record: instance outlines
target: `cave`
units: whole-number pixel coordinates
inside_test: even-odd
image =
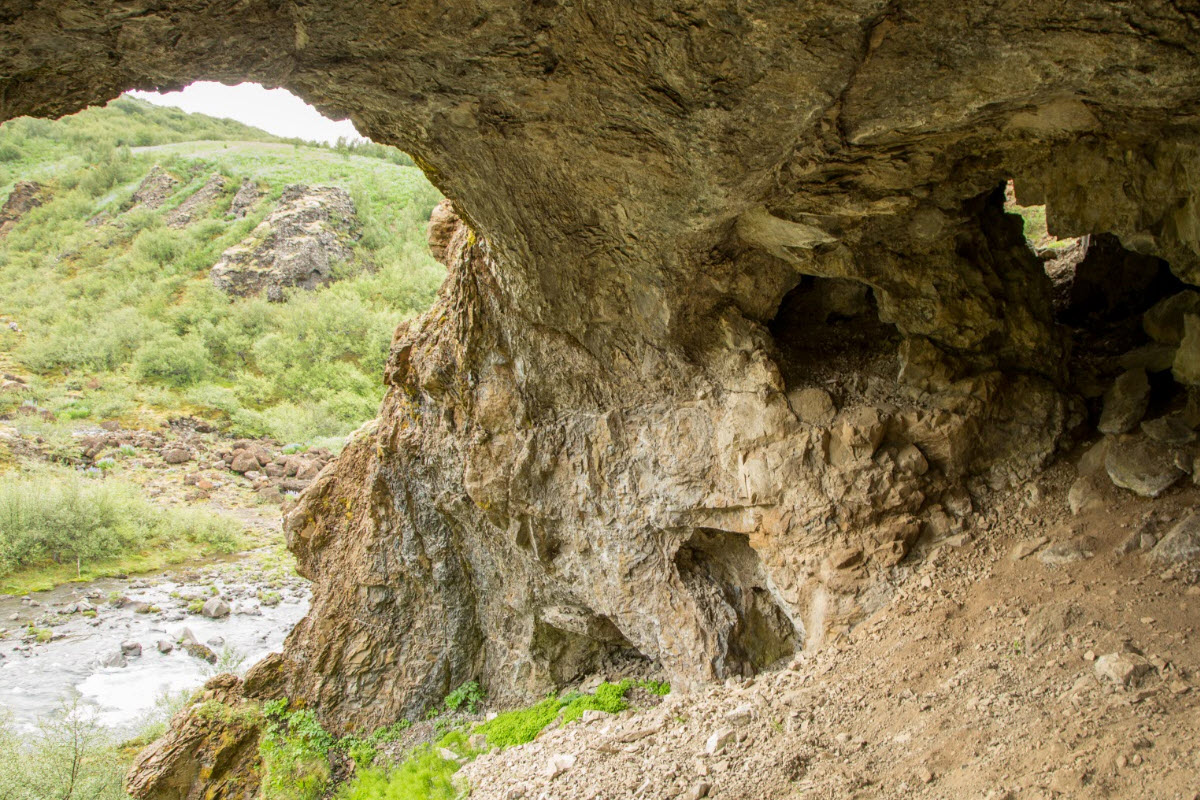
[[[536,697],[575,669],[552,670],[537,685],[521,684],[511,665],[530,658],[546,598],[570,596],[603,614],[640,652],[653,653],[671,679],[698,681],[764,669],[820,632],[793,627],[821,597],[831,622],[848,627],[875,607],[895,562],[869,542],[881,531],[914,529],[972,489],[1010,486],[1045,469],[1080,423],[1067,367],[1070,338],[1056,319],[1051,279],[1003,208],[1004,180],[1013,178],[1026,204],[1047,206],[1062,237],[1113,235],[1134,253],[1164,260],[1179,281],[1200,285],[1200,197],[1197,192],[1200,86],[1195,12],[1178,3],[1035,2],[1002,6],[954,3],[668,4],[491,1],[468,4],[187,3],[102,5],[73,0],[14,7],[0,20],[1,114],[60,116],[134,88],[175,88],[198,78],[286,87],[333,117],[349,116],[367,137],[406,150],[451,203],[462,232],[446,255],[451,271],[433,310],[399,326],[390,351],[380,417],[350,444],[286,519],[289,542],[315,586],[312,612],[289,639],[270,691],[310,702],[331,731],[368,727],[419,701],[436,653],[483,647],[477,674],[500,695]],[[829,376],[849,386],[861,362],[900,360],[885,376],[905,404],[861,402],[826,429],[800,425],[787,408],[787,389],[817,371],[822,340],[834,357]],[[389,577],[423,600],[408,607],[410,648],[403,653],[365,632],[395,628],[354,603],[372,543],[392,538],[402,524],[418,570]],[[801,319],[826,280],[872,287],[861,313]],[[922,450],[942,469],[905,469],[878,447],[885,435]],[[513,543],[526,519],[562,543],[549,560]],[[173,764],[160,762],[131,788],[136,797],[161,797]],[[356,660],[327,675],[349,627],[363,632]],[[438,622],[447,597],[462,607],[463,624],[448,632]],[[679,549],[660,546],[666,530],[696,530]],[[766,582],[759,563],[794,565]],[[541,648],[549,658],[579,650],[568,642]]]
[[[803,633],[775,601],[758,555],[750,546],[747,535],[711,529],[697,529],[679,548],[674,557],[674,565],[681,581],[709,624],[709,629],[723,642],[721,663],[714,665],[720,677],[739,676],[750,677],[792,656],[803,644]]]

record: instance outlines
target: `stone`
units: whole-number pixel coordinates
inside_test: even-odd
[[[192,459],[192,455],[190,451],[185,448],[171,448],[165,449],[162,453],[163,460],[169,464],[180,464],[188,462]]]
[[[1052,543],[1041,550],[1038,554],[1038,560],[1049,566],[1058,566],[1078,562],[1094,556],[1097,544],[1093,537],[1083,536]]]
[[[190,656],[207,662],[211,664],[216,664],[218,660],[218,656],[212,649],[205,645],[197,642],[184,642],[181,646]]]
[[[1148,406],[1150,397],[1150,385],[1145,369],[1133,369],[1125,372],[1117,378],[1110,390],[1104,396],[1103,408],[1098,427],[1101,432],[1107,434],[1121,434],[1130,431],[1142,420]]]
[[[0,236],[4,236],[30,211],[44,203],[45,197],[45,189],[39,182],[23,180],[15,183],[4,204],[0,209]],[[8,376],[4,377],[8,380],[13,380]]]
[[[1186,473],[1176,465],[1174,454],[1168,447],[1145,436],[1124,436],[1112,443],[1105,458],[1105,467],[1110,478],[1116,486],[1130,490],[1143,497],[1156,497],[1176,483]]]
[[[159,165],[155,165],[133,193],[131,201],[134,205],[149,209],[157,209],[165,203],[179,184],[179,180],[167,172]]]
[[[1152,666],[1139,656],[1135,654],[1126,652],[1114,652],[1097,657],[1093,665],[1093,671],[1098,679],[1109,682],[1122,687],[1126,687],[1137,684],[1142,678],[1153,670]]]
[[[243,474],[254,471],[259,467],[259,463],[256,457],[252,453],[245,451],[239,451],[234,456],[230,466],[231,471]]]
[[[184,228],[205,214],[211,206],[215,204],[225,190],[226,180],[224,176],[218,173],[213,173],[199,189],[163,217],[167,226],[173,228]]]
[[[1151,343],[1134,349],[1122,355],[1118,360],[1118,365],[1127,370],[1142,369],[1149,373],[1156,373],[1168,371],[1173,365],[1178,344]]]
[[[1189,513],[1169,530],[1153,547],[1149,555],[1156,560],[1171,563],[1178,563],[1190,561],[1200,557],[1200,512],[1193,511]]]
[[[335,281],[335,268],[353,261],[354,255],[350,245],[359,227],[353,201],[347,191],[339,187],[294,185],[286,188],[280,197],[278,206],[240,243],[226,250],[210,271],[211,280],[218,290],[237,297],[264,294],[272,301],[284,301],[286,290],[296,288],[310,291]]]
[[[705,745],[705,753],[710,756],[719,753],[731,742],[735,739],[736,733],[733,727],[726,727],[715,730],[707,739]]]
[[[741,727],[749,723],[754,715],[751,707],[746,705],[742,705],[725,714],[725,718],[728,723],[735,727]]]
[[[1183,414],[1171,414],[1152,420],[1145,421],[1141,425],[1142,431],[1150,438],[1163,444],[1174,446],[1180,446],[1192,443],[1197,439],[1197,434],[1188,423]]]
[[[216,619],[227,617],[231,612],[230,606],[226,601],[219,597],[212,597],[205,602],[202,607],[201,612],[205,617]]]
[[[121,654],[126,657],[140,657],[142,654],[142,647],[140,643],[130,640],[121,643]]]
[[[1142,319],[1144,331],[1155,341],[1170,345],[1179,345],[1184,337],[1184,317],[1188,314],[1200,314],[1200,292],[1189,289],[1177,293],[1160,301],[1144,313]]]
[[[236,218],[244,218],[262,196],[257,185],[248,178],[243,181],[231,202],[230,213]]]
[[[1172,374],[1176,381],[1187,386],[1200,386],[1200,315],[1188,313],[1184,317],[1184,334],[1172,366]]]
[[[126,667],[128,663],[125,656],[120,650],[116,650],[101,657],[99,661],[100,666],[106,668],[122,668]]]
[[[1111,486],[1108,481],[1102,482],[1099,477],[1091,475],[1077,477],[1068,490],[1068,505],[1073,515],[1104,510],[1107,504],[1105,496],[1106,485]]]
[[[823,389],[816,387],[804,387],[789,392],[787,398],[792,410],[800,420],[806,424],[820,426],[826,426],[830,424],[837,412],[831,395]]]
[[[574,767],[576,762],[576,756],[569,754],[558,754],[551,757],[547,764],[543,769],[543,775],[550,779],[553,779]]]
[[[163,654],[169,654],[173,652],[175,645],[171,641],[164,639],[159,639],[156,644],[157,651]]]

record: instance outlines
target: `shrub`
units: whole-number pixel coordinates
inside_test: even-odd
[[[133,365],[135,374],[142,379],[156,379],[177,387],[183,387],[195,384],[205,377],[209,369],[208,352],[198,337],[161,337],[146,343],[139,349]]]
[[[320,724],[312,710],[285,711],[279,704],[270,704],[264,710],[267,715],[267,729],[260,746],[263,768],[261,797],[265,800],[315,800],[325,793],[330,778],[328,752],[335,740]]]
[[[357,775],[354,780],[342,786],[336,796],[337,800],[453,800],[460,795],[453,782],[453,775],[459,768],[459,762],[442,758],[433,748],[425,747],[418,750],[393,770],[369,769]]]
[[[8,800],[43,800],[50,797],[59,800],[128,800],[123,790],[124,762],[118,757],[116,744],[96,719],[95,713],[76,703],[64,706],[60,714],[44,718],[35,733],[16,732],[6,719],[0,718],[0,796]]]
[[[240,543],[240,533],[232,521],[193,509],[155,506],[143,498],[135,486],[115,480],[89,480],[70,470],[48,470],[34,475],[0,475],[0,575],[48,563],[81,565],[86,562],[120,557],[154,544],[165,546],[188,544],[209,552],[232,552]]]

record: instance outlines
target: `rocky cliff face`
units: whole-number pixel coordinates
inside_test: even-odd
[[[285,85],[330,112],[350,111],[359,130],[412,152],[467,226],[437,237],[452,273],[434,310],[396,333],[381,415],[317,481],[288,520],[289,541],[315,586],[313,611],[289,639],[284,682],[338,729],[388,722],[476,676],[498,697],[528,696],[608,658],[657,659],[679,684],[755,671],[797,648],[812,648],[886,601],[919,537],[953,536],[987,492],[1033,475],[1086,415],[1077,376],[1068,370],[1070,345],[1095,344],[1092,317],[1068,330],[1055,317],[1053,284],[1002,203],[1009,178],[1021,203],[1045,203],[1053,235],[1111,234],[1119,252],[1163,258],[1177,281],[1200,282],[1200,207],[1195,188],[1200,15],[1180,3],[1038,2],[1003,7],[943,2],[684,4],[480,2],[466,5],[312,4],[219,6],[198,0],[129,14],[72,2],[12,14],[3,21],[3,115],[64,113],[131,87],[171,88],[198,77]]]

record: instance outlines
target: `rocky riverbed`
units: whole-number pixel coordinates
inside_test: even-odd
[[[245,669],[270,652],[281,649],[284,638],[307,611],[311,594],[307,583],[290,569],[290,558],[266,548],[223,562],[179,567],[159,574],[68,585],[22,597],[0,597],[0,706],[12,713],[14,724],[26,728],[75,699],[96,708],[102,724],[131,731],[149,715],[162,695],[197,688],[217,671]]]

